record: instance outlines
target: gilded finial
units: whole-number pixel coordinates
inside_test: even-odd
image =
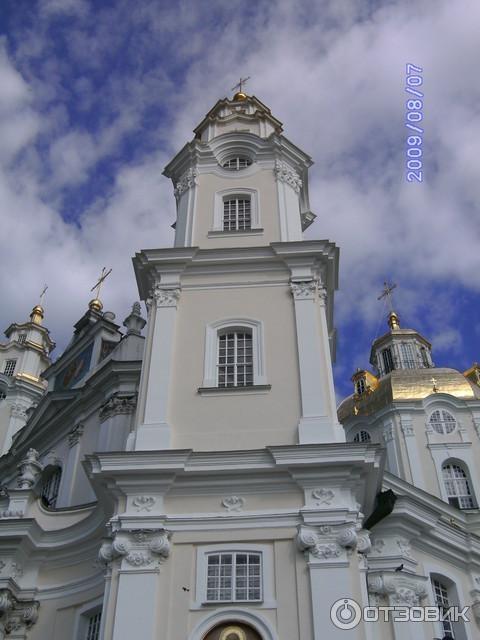
[[[388,324],[391,330],[399,329],[400,327],[399,318],[397,314],[393,311],[392,310],[389,314],[388,319]]]
[[[30,317],[31,321],[36,324],[41,325],[44,317],[44,309],[42,305],[48,286],[46,283],[39,297],[39,302],[32,310]]]
[[[233,91],[237,89],[239,89],[238,90],[233,97],[233,101],[243,101],[247,99],[247,95],[242,91],[243,87],[250,78],[250,76],[249,76],[245,78],[240,77],[240,81],[231,89]]]
[[[112,271],[111,267],[107,272],[105,267],[103,266],[101,274],[97,282],[91,289],[91,291],[95,291],[95,298],[89,302],[89,309],[93,311],[99,312],[103,309],[103,305],[99,297],[100,293],[101,285]]]

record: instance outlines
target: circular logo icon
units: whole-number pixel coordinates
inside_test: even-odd
[[[362,610],[359,604],[351,598],[345,598],[336,601],[332,606],[330,612],[330,617],[333,624],[339,629],[346,630],[355,628],[359,623],[361,619]]]

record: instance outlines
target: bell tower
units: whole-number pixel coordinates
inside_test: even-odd
[[[333,294],[337,285],[338,249],[329,240],[303,240],[303,232],[316,218],[310,210],[308,194],[308,170],[313,160],[284,136],[281,123],[258,98],[238,91],[232,99],[219,100],[194,131],[196,137],[182,148],[163,171],[173,182],[177,206],[174,248],[143,250],[133,260],[140,293],[148,308],[148,333],[139,394],[138,425],[129,445],[134,449],[191,448],[198,449],[249,449],[271,445],[344,441],[343,431],[337,421],[331,361],[335,351],[335,332],[333,324]]]

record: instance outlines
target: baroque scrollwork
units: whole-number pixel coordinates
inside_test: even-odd
[[[378,596],[387,596],[390,605],[399,606],[418,606],[420,602],[427,594],[427,590],[426,586],[427,578],[413,574],[406,574],[391,572],[381,572],[368,575],[368,588],[369,592]]]
[[[34,486],[43,468],[42,464],[39,461],[39,454],[35,449],[31,448],[27,451],[26,457],[18,464],[19,475],[17,479],[18,485],[20,489],[29,489]]]
[[[291,282],[290,285],[291,291],[295,300],[300,300],[315,299],[318,291],[318,281],[314,279],[306,281],[299,281]]]
[[[225,497],[222,501],[222,506],[229,512],[241,512],[245,504],[245,499],[241,497],[237,496],[231,496]]]
[[[156,502],[156,498],[152,496],[139,495],[135,497],[132,501],[132,505],[136,508],[137,512],[144,511],[150,512],[155,504]]]
[[[298,193],[302,186],[302,181],[298,173],[295,171],[285,163],[277,160],[275,161],[274,172],[276,180],[284,182],[289,185]]]
[[[136,408],[137,398],[136,394],[130,395],[122,395],[118,393],[115,393],[106,400],[106,401],[100,408],[99,415],[101,423],[115,415],[125,415],[132,414]]]
[[[164,288],[159,284],[155,284],[151,292],[150,297],[155,303],[157,308],[166,307],[176,307],[180,296],[180,288],[174,288],[170,289]]]
[[[186,191],[191,188],[196,184],[196,179],[198,174],[197,170],[193,168],[189,168],[182,176],[176,184],[174,191],[175,198],[178,198]]]
[[[307,552],[316,558],[323,559],[338,557],[343,553],[343,550],[351,551],[355,549],[360,553],[367,553],[371,547],[370,543],[369,532],[353,524],[349,524],[338,528],[327,526],[319,527],[318,531],[314,529],[300,525],[297,530],[296,543],[298,548],[302,551]],[[325,535],[333,539],[325,539]]]
[[[39,601],[29,600],[24,601],[19,599],[12,593],[10,589],[0,589],[0,609],[1,619],[6,633],[10,634],[16,631],[26,633],[27,630],[34,625],[38,618]]]
[[[102,563],[106,565],[117,559],[122,559],[130,566],[135,568],[151,565],[156,568],[169,556],[170,550],[170,543],[171,533],[165,530],[120,530],[115,533],[113,538],[107,538],[103,541],[98,554],[98,560]]]

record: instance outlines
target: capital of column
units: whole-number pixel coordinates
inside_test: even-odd
[[[303,281],[290,281],[290,288],[295,301],[300,300],[311,300],[315,299],[318,294],[319,290],[318,285],[318,280],[314,279]]]
[[[177,199],[186,191],[191,188],[196,184],[196,179],[198,175],[198,171],[194,168],[191,167],[185,172],[177,183],[174,190],[174,194]]]
[[[101,563],[108,565],[117,559],[124,560],[126,564],[133,568],[159,568],[160,564],[168,558],[171,546],[170,544],[171,532],[164,530],[157,530],[139,529],[137,530],[120,530],[114,533],[113,538],[105,538],[99,550],[98,558]]]
[[[6,633],[10,634],[14,632],[26,632],[30,627],[34,625],[38,618],[38,610],[40,605],[38,601],[32,600],[20,600],[12,593],[10,589],[0,589],[0,609],[1,619]]]
[[[300,193],[299,192],[302,186],[302,181],[298,173],[291,168],[285,163],[278,160],[275,160],[274,172],[276,180],[284,182],[292,187],[296,193]]]
[[[42,464],[39,461],[39,452],[32,448],[27,451],[26,459],[25,457],[18,466],[19,474],[17,481],[20,489],[29,489],[34,486],[43,468]]]
[[[371,547],[369,532],[352,523],[347,525],[338,526],[324,525],[317,528],[306,527],[299,524],[295,541],[298,549],[306,553],[310,554],[315,558],[322,560],[337,558],[346,551],[356,550],[363,554],[368,553]]]
[[[69,433],[67,439],[69,447],[72,448],[78,444],[83,434],[84,430],[84,425],[81,423],[77,423],[74,427]]]
[[[424,576],[391,571],[382,571],[368,574],[368,589],[369,593],[379,596],[384,596],[388,597],[389,605],[396,606],[418,606],[420,602],[427,594],[426,584],[428,579]]]
[[[106,400],[106,401],[100,408],[99,413],[100,421],[103,422],[115,415],[126,415],[131,414],[135,411],[137,403],[137,394],[122,395],[116,392]]]
[[[148,307],[155,303],[156,308],[167,307],[176,307],[180,294],[180,288],[165,288],[159,284],[155,284],[152,289],[147,303]]]

